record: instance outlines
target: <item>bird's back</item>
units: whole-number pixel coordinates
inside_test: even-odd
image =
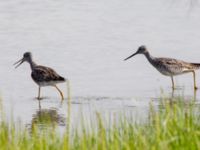
[[[38,85],[43,86],[54,85],[58,83],[65,82],[65,78],[56,73],[54,70],[48,67],[42,66],[35,66],[33,70],[32,71],[31,76],[32,78]]]
[[[190,63],[180,60],[169,58],[154,58],[154,59],[151,64],[160,72],[165,75],[169,75],[168,76],[181,74],[194,70],[198,69],[200,68],[200,64],[196,63]]]

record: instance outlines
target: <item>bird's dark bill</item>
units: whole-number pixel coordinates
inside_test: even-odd
[[[13,65],[16,65],[15,68],[19,67],[24,61],[25,60],[21,59],[20,60],[14,63]]]
[[[125,61],[129,59],[137,54],[137,52],[133,54],[125,59],[123,60]]]

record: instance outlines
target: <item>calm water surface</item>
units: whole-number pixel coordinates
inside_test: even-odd
[[[38,87],[32,80],[30,76],[30,69],[29,65],[25,63],[16,70],[12,65],[14,62],[21,58],[24,52],[31,51],[36,63],[49,66],[53,68],[60,74],[70,80],[72,101],[71,108],[71,120],[73,124],[79,124],[81,115],[88,119],[95,118],[95,112],[100,112],[105,119],[112,119],[114,115],[122,113],[134,116],[135,121],[143,121],[147,118],[149,102],[152,101],[157,105],[159,104],[159,98],[164,95],[168,97],[175,96],[184,96],[186,100],[196,98],[197,104],[200,98],[200,90],[194,96],[192,74],[183,75],[175,78],[178,89],[172,93],[171,88],[171,80],[157,72],[147,61],[143,56],[137,56],[125,62],[122,60],[137,50],[138,46],[145,44],[149,49],[153,56],[159,56],[172,57],[193,62],[200,62],[200,45],[199,41],[200,37],[200,8],[197,3],[191,8],[183,1],[177,1],[173,2],[165,0],[129,0],[125,1],[117,0],[75,0],[71,1],[59,0],[58,1],[52,0],[9,0],[0,2],[0,46],[1,56],[0,63],[1,69],[0,88],[3,106],[5,112],[8,119],[12,116],[16,121],[21,120],[24,124],[29,126],[34,123],[45,124],[40,119],[48,115],[61,127],[66,125],[67,105],[67,88],[65,83],[58,86],[64,91],[65,101],[61,104],[59,95],[55,89],[51,87],[42,89],[43,100],[39,103],[36,99]],[[197,83],[200,87],[200,73],[197,71]]]

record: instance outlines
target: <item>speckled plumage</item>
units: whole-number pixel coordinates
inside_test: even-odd
[[[200,64],[190,63],[185,62],[183,61],[170,58],[153,58],[151,63],[158,71],[164,75],[171,76],[173,76],[186,73],[191,72],[193,70],[199,69],[200,68]]]
[[[39,88],[38,95],[38,99],[40,99],[40,88],[44,86],[54,86],[59,92],[63,101],[64,98],[61,90],[55,85],[59,83],[65,82],[65,78],[56,73],[53,69],[45,66],[41,66],[36,64],[32,59],[32,54],[30,52],[26,52],[25,54],[24,52],[23,58],[14,64],[15,65],[17,65],[16,68],[24,62],[26,62],[25,61],[29,63],[32,71],[31,74],[32,79],[38,84]]]
[[[137,54],[144,54],[150,63],[162,74],[168,76],[170,76],[172,81],[172,86],[174,89],[174,85],[173,76],[182,74],[191,72],[193,73],[194,81],[194,88],[197,89],[195,75],[195,70],[200,69],[200,63],[189,63],[184,61],[171,58],[159,58],[151,56],[149,52],[148,51],[145,46],[140,46],[137,51],[137,52],[125,59],[126,60],[136,55]]]
[[[31,76],[34,81],[40,86],[49,86],[54,84],[61,83],[65,81],[65,79],[59,75],[52,69],[48,67],[42,66],[38,66],[40,65],[36,66],[35,66],[32,71]]]

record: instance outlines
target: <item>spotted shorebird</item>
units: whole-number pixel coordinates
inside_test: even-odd
[[[180,60],[169,58],[159,58],[151,56],[147,49],[144,45],[143,45],[139,47],[136,53],[133,54],[125,59],[126,60],[138,54],[144,54],[149,62],[162,74],[167,76],[171,77],[172,85],[173,90],[175,88],[174,83],[174,81],[173,76],[182,74],[187,73],[193,73],[194,87],[195,91],[197,88],[196,83],[195,70],[199,69],[200,67],[200,63],[191,63]]]
[[[65,82],[65,78],[59,75],[52,69],[48,67],[44,66],[37,65],[33,60],[32,58],[32,54],[30,52],[26,52],[25,54],[24,52],[23,58],[13,64],[17,66],[14,68],[16,68],[22,64],[24,62],[28,62],[30,65],[32,72],[31,71],[31,76],[32,78],[39,87],[38,92],[38,100],[40,100],[41,99],[40,94],[41,87],[48,86],[52,86],[56,88],[60,94],[62,101],[64,98],[62,92],[56,85],[56,84],[60,83]]]

